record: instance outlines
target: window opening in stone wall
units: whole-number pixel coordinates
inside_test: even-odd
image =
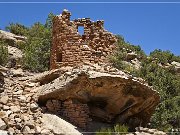
[[[56,54],[57,58],[57,62],[62,62],[62,53],[61,52],[57,52],[57,56]]]
[[[82,35],[84,34],[84,27],[82,26],[78,26],[78,32],[81,36]]]

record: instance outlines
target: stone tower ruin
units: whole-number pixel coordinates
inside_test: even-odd
[[[64,66],[79,66],[84,64],[85,63],[103,63],[107,61],[107,59],[108,55],[112,53],[114,48],[115,48],[116,37],[111,33],[105,30],[103,24],[104,26],[104,21],[100,20],[99,20],[95,22],[91,21],[90,18],[86,18],[76,19],[72,21],[70,19],[71,14],[68,10],[64,10],[61,15],[57,16],[54,17],[53,22],[53,38],[51,51],[50,66],[51,69],[55,69]],[[83,33],[82,34],[77,30],[81,28],[83,29]]]

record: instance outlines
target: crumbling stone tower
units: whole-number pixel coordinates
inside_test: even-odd
[[[116,42],[116,37],[111,33],[105,30],[103,26],[104,22],[105,21],[99,20],[95,22],[91,21],[90,18],[86,18],[76,19],[70,22],[70,18],[71,14],[68,10],[64,10],[61,15],[57,16],[54,17],[53,22],[53,39],[51,51],[50,67],[51,69],[55,69],[64,66],[79,66],[84,64],[85,63],[103,63],[107,61],[107,56],[112,53],[115,47],[114,43]],[[83,28],[84,30],[82,34],[80,34],[79,28]]]

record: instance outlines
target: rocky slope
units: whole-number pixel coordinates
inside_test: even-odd
[[[151,113],[159,100],[159,96],[156,92],[136,78],[134,78],[120,71],[115,71],[115,69],[107,66],[107,68],[98,67],[84,66],[82,70],[70,67],[60,69],[39,74],[33,74],[26,72],[22,72],[21,76],[17,76],[17,72],[7,72],[10,70],[0,70],[4,75],[1,80],[4,80],[3,90],[0,100],[1,114],[0,129],[9,131],[11,134],[14,133],[19,134],[26,133],[57,134],[81,134],[80,132],[83,128],[79,129],[69,123],[72,123],[78,127],[77,120],[79,119],[73,114],[78,112],[78,109],[68,116],[72,118],[76,118],[77,119],[73,122],[62,114],[58,114],[57,108],[61,106],[56,103],[57,107],[52,109],[51,102],[48,107],[47,101],[65,101],[64,104],[71,102],[66,99],[72,99],[74,104],[83,105],[87,103],[91,114],[87,116],[93,121],[88,121],[88,125],[96,124],[97,119],[101,121],[100,128],[104,123],[113,124],[109,121],[113,121],[116,115],[116,122],[123,122],[121,119],[126,117],[125,121],[129,120],[130,123],[138,124],[140,117],[142,124],[146,122],[147,118],[150,117]],[[129,87],[133,87],[132,89],[128,89]],[[83,114],[79,116],[83,118]],[[68,109],[62,108],[66,111]],[[73,109],[71,107],[70,113]],[[83,121],[79,121],[80,124]]]
[[[17,66],[18,61],[15,65],[4,67],[0,67],[0,130],[0,134],[36,134],[34,133],[43,134],[81,134],[86,131],[95,131],[100,128],[108,126],[111,126],[116,123],[127,123],[132,129],[138,126],[145,126],[148,122],[155,108],[159,101],[159,97],[158,93],[146,84],[142,79],[133,77],[123,72],[118,70],[107,64],[101,65],[93,64],[95,65],[84,65],[81,67],[63,67],[59,69],[43,72],[45,73],[32,73],[23,70]],[[22,38],[9,33],[9,39],[6,33],[3,34],[7,36],[2,36],[3,32],[1,30],[1,38],[13,40],[15,41],[8,43],[9,55],[17,58],[17,60],[22,58],[22,52],[16,48],[16,45],[10,43],[15,43],[19,40],[23,40],[26,38]],[[137,135],[145,132],[145,130],[138,130],[138,132],[132,133]],[[154,134],[155,132],[151,132],[148,130],[147,134]]]

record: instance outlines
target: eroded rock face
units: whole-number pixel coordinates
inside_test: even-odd
[[[7,44],[9,59],[8,57],[8,62],[6,66],[10,68],[17,67],[15,66],[20,66],[21,64],[22,56],[23,54],[21,50],[19,49],[18,48],[19,43],[21,43],[25,42],[27,38],[23,36],[19,36],[12,33],[1,30],[0,31],[0,40],[2,40]]]
[[[23,36],[19,36],[12,33],[1,30],[0,31],[0,39],[6,40],[5,41],[9,44],[7,45],[13,46],[17,46],[17,43],[20,42],[24,42],[26,39],[27,38]]]
[[[87,111],[89,116],[93,121],[98,119],[98,120],[109,123],[114,123],[129,124],[130,128],[134,128],[140,125],[144,126],[148,123],[151,116],[155,108],[159,101],[159,97],[158,93],[146,84],[135,78],[115,69],[108,67],[103,67],[99,68],[98,66],[94,67],[87,66],[80,68],[75,68],[65,71],[60,77],[56,79],[52,82],[41,86],[37,89],[38,93],[37,95],[39,103],[46,105],[49,100],[56,100],[61,102],[59,106],[64,104],[67,100],[72,99],[72,105],[77,104],[84,104],[88,106],[89,110]],[[79,112],[78,107],[74,109],[74,113]],[[72,116],[69,116],[69,119],[74,118],[73,113]]]

